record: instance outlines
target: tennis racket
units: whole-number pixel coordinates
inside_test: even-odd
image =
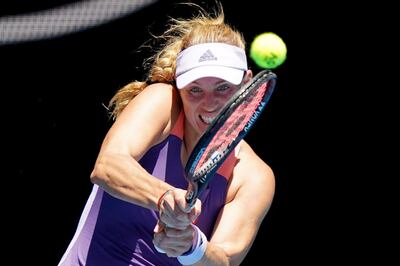
[[[201,193],[219,168],[240,140],[244,138],[261,114],[268,102],[275,87],[277,77],[274,73],[268,70],[263,70],[256,75],[248,84],[235,93],[203,134],[190,155],[188,161],[185,166],[185,175],[189,183],[186,196],[186,200],[190,206],[193,206],[200,193]]]

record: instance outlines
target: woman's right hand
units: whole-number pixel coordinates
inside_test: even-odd
[[[201,201],[197,199],[195,203],[192,208],[185,200],[186,190],[176,188],[168,191],[164,194],[160,200],[158,205],[159,209],[159,219],[162,224],[168,227],[183,230],[187,228],[192,222],[193,224],[201,212]]]

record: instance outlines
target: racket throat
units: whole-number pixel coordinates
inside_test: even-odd
[[[194,180],[197,182],[205,183],[207,178],[207,175],[216,167],[218,163],[226,154],[227,149],[223,150],[217,150],[213,152],[213,153],[207,161],[197,170],[196,169],[196,173],[194,176]]]

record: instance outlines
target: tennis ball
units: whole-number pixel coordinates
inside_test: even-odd
[[[287,49],[286,45],[280,37],[274,33],[270,32],[266,32],[259,35],[255,37],[255,38],[251,44],[250,49],[250,56],[259,67],[269,69],[273,69],[277,67],[283,63],[286,59]]]

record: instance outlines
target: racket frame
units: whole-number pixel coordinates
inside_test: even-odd
[[[267,104],[276,85],[276,76],[271,70],[263,70],[256,75],[250,82],[233,95],[207,129],[202,135],[190,155],[185,167],[185,175],[188,182],[189,183],[186,196],[186,201],[192,206],[199,195],[235,147],[245,136],[253,126]],[[203,175],[196,175],[195,170],[198,162],[216,133],[224,124],[229,117],[227,114],[231,113],[238,108],[245,99],[245,97],[255,89],[264,84],[264,83],[268,86],[259,104],[254,113],[244,127],[239,133],[232,143],[228,145],[225,153],[220,157],[212,160],[212,166]]]

